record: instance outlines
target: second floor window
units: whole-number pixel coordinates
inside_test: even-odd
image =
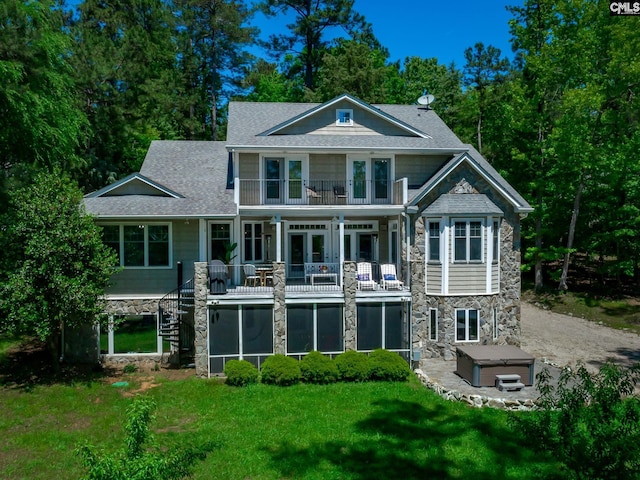
[[[440,263],[440,222],[428,222],[428,256],[427,261],[431,262]]]
[[[454,262],[482,262],[482,222],[478,221],[456,221],[454,224]]]

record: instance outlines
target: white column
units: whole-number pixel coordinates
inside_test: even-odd
[[[207,243],[206,245],[207,239],[206,222],[202,217],[199,221],[199,261],[203,262],[207,262]]]
[[[275,229],[276,227],[276,262],[282,262],[282,232],[281,219],[280,215],[277,215],[276,218]]]

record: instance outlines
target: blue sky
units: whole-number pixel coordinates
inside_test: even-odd
[[[512,59],[508,21],[512,15],[505,9],[507,5],[522,6],[523,0],[458,0],[454,2],[426,0],[355,0],[354,10],[364,15],[368,22],[373,25],[374,33],[381,43],[390,50],[390,61],[403,60],[408,56],[418,56],[424,58],[436,57],[442,64],[448,65],[453,61],[460,70],[464,65],[464,50],[480,41],[486,45],[490,44],[501,49],[502,53]],[[270,19],[267,23],[261,15],[256,15],[255,23],[265,35],[282,28],[287,22]]]

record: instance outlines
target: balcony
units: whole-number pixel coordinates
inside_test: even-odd
[[[215,296],[222,295],[247,295],[273,297],[275,285],[283,285],[287,295],[304,294],[316,295],[321,294],[343,295],[346,280],[343,275],[359,290],[378,295],[408,293],[410,287],[405,283],[389,289],[383,280],[383,272],[380,265],[376,263],[371,263],[371,278],[367,285],[362,285],[356,280],[355,262],[351,262],[352,270],[348,273],[348,261],[342,266],[338,263],[314,263],[296,264],[282,263],[278,269],[278,263],[272,263],[251,265],[239,264],[209,267],[209,274],[210,294]],[[408,277],[407,271],[398,271],[398,276],[402,281]]]
[[[309,206],[367,205],[403,205],[407,198],[407,183],[405,178],[394,181],[386,180],[347,181],[315,180],[296,180],[236,179],[236,187],[240,206],[280,205]]]

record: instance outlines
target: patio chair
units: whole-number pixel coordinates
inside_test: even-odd
[[[209,262],[208,269],[210,292],[212,294],[222,294],[227,293],[227,286],[228,272],[226,264],[219,260],[213,260]]]
[[[403,288],[404,284],[402,281],[398,280],[396,272],[396,268],[394,264],[383,264],[380,266],[381,272],[381,286],[385,289],[399,289]]]
[[[260,283],[260,276],[257,274],[255,265],[251,264],[246,264],[242,266],[245,278],[244,286],[248,286],[252,282],[254,287]]]
[[[367,262],[358,262],[356,276],[358,289],[363,290],[374,290],[378,288],[378,283],[372,279],[372,268],[371,263]]]

